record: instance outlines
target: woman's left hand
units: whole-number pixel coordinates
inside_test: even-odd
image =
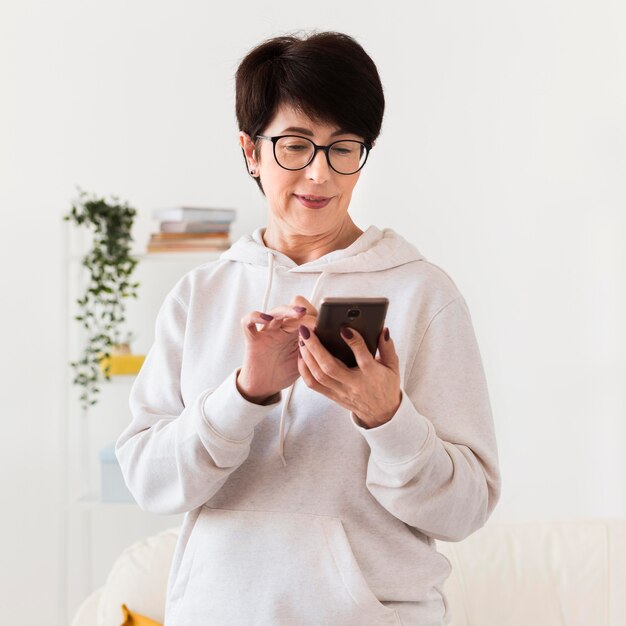
[[[350,369],[341,361],[328,352],[314,332],[306,326],[300,326],[300,357],[298,361],[298,369],[307,386],[352,411],[365,428],[371,428],[382,425],[391,419],[398,409],[402,396],[400,387],[399,361],[392,339],[384,339],[388,329],[383,329],[378,339],[379,356],[373,357],[360,334],[352,328],[347,329],[353,334],[349,339],[341,333],[343,340],[352,348],[358,366]]]

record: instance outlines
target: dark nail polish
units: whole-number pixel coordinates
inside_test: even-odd
[[[384,337],[385,341],[388,341],[390,337],[389,329],[387,328],[386,328],[384,333]]]
[[[346,326],[342,326],[341,328],[341,332],[344,337],[348,339],[349,339],[353,338],[353,334],[351,330]]]
[[[294,306],[293,309],[297,312],[304,312],[306,311],[306,307],[298,306]]]
[[[305,339],[309,339],[310,335],[310,331],[309,330],[306,326],[300,324],[299,328],[299,332],[301,336]]]
[[[301,340],[299,340],[299,344],[300,346],[304,346],[305,345],[303,341]]]
[[[267,321],[273,320],[274,319],[273,316],[265,313],[261,313],[260,316],[263,319]]]

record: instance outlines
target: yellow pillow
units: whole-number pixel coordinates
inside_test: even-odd
[[[124,616],[124,623],[120,626],[163,626],[163,625],[147,617],[141,615],[137,613],[130,611],[126,605],[122,604],[121,608]]]

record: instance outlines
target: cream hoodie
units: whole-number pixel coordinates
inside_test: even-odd
[[[466,302],[450,277],[395,231],[371,226],[348,247],[301,265],[263,244],[261,228],[237,241],[217,260],[200,265],[182,277],[168,293],[157,315],[155,340],[129,394],[132,420],[116,442],[116,452],[128,487],[143,510],[159,514],[185,513],[168,580],[165,626],[355,626],[386,625],[439,626],[451,620],[442,587],[451,570],[450,562],[436,550],[434,539],[458,542],[484,525],[500,497],[500,478],[494,427],[483,366]],[[323,296],[386,296],[390,301],[386,320],[399,357],[402,400],[392,420],[371,430],[360,427],[352,413],[308,387],[300,377],[274,404],[262,406],[244,400],[234,382],[246,347],[239,320],[249,312],[288,303],[299,293],[318,307]]]

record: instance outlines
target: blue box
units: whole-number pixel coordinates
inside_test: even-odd
[[[125,483],[118,461],[115,454],[115,444],[113,443],[107,445],[99,451],[99,456],[101,467],[101,497],[103,502],[135,502],[135,500]]]

